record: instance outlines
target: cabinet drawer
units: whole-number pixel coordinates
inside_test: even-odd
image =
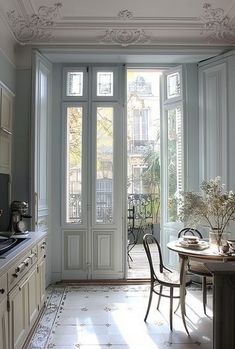
[[[0,277],[0,303],[1,301],[7,294],[7,274],[4,274],[4,275]]]
[[[8,286],[9,290],[13,288],[19,281],[29,270],[31,267],[33,263],[34,257],[35,259],[35,254],[34,254],[31,249],[26,255],[15,263],[13,267],[12,266],[8,272]]]
[[[45,239],[41,241],[38,243],[38,260],[43,257],[46,253],[46,241]]]
[[[31,251],[30,257],[31,259],[31,264],[34,264],[38,259],[38,251],[37,246],[34,246]]]
[[[3,88],[1,90],[1,97],[0,120],[0,124],[1,130],[2,130],[7,133],[10,134],[12,130],[12,116],[13,100],[9,93]]]

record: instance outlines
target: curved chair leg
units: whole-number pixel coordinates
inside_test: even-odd
[[[160,289],[158,301],[157,306],[157,310],[159,310],[160,303],[161,299],[161,296],[163,287],[164,286],[160,285]]]
[[[173,330],[172,321],[173,305],[173,289],[174,288],[170,287],[170,328],[171,332]]]
[[[153,288],[153,284],[151,284],[150,292],[149,297],[148,305],[146,313],[144,320],[145,321],[146,321],[148,316],[152,300]]]
[[[178,309],[179,309],[181,304],[180,300],[180,298],[177,306],[174,312],[175,313],[176,313]]]
[[[206,316],[206,312],[207,298],[207,287],[206,280],[206,276],[203,276],[202,280],[202,284],[203,300],[203,305],[204,313]]]

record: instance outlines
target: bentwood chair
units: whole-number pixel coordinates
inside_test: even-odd
[[[202,288],[203,302],[203,306],[204,314],[206,315],[207,295],[207,278],[212,277],[212,275],[204,265],[204,264],[195,260],[189,258],[188,261],[188,272],[192,274],[197,275],[202,277]],[[201,239],[203,238],[201,233],[196,229],[190,228],[184,228],[178,232],[178,238],[179,238],[186,235],[190,235],[199,237]]]
[[[172,332],[173,304],[173,299],[180,298],[179,294],[180,282],[180,273],[176,271],[172,271],[164,266],[162,257],[161,248],[156,238],[151,234],[145,234],[143,238],[143,244],[147,257],[149,263],[150,271],[150,291],[148,304],[146,314],[144,320],[145,322],[148,316],[151,305],[153,293],[157,294],[159,296],[157,306],[158,311],[160,305],[161,297],[165,297],[170,298],[170,311],[169,315],[170,321],[170,329]],[[191,282],[187,276],[186,283],[187,287]],[[178,289],[178,294],[174,296],[174,289]],[[156,258],[158,261],[156,264]]]

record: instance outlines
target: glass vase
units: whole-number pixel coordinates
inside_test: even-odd
[[[227,240],[229,239],[230,233],[226,232],[223,232],[219,229],[214,229],[209,232],[209,240],[210,248],[215,252],[223,252],[224,249],[225,251],[225,246],[227,246]]]

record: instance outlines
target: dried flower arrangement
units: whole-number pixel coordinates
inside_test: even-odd
[[[202,191],[202,194],[191,192],[183,192],[181,197],[179,200],[181,204],[179,218],[182,222],[187,222],[192,228],[200,224],[208,226],[214,231],[218,231],[218,244],[219,244],[226,227],[230,221],[235,221],[235,193],[232,191],[225,191],[224,189],[225,185],[221,182],[221,177],[218,176],[212,179],[203,181],[200,187]]]

